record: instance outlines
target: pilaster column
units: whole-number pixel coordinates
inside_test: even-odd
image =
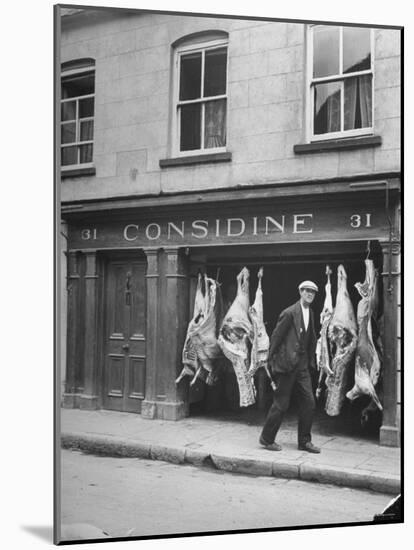
[[[157,390],[156,385],[158,365],[158,345],[159,323],[159,248],[144,248],[147,260],[146,287],[147,296],[146,297],[147,308],[146,319],[146,375],[145,398],[142,404],[141,415],[145,418],[156,419],[156,398]]]
[[[81,346],[79,340],[79,299],[80,295],[79,288],[80,279],[79,268],[79,256],[77,252],[73,251],[68,251],[67,256],[67,279],[66,283],[67,291],[67,326],[66,347],[67,351],[65,388],[62,404],[64,408],[73,408],[77,406],[77,377],[80,370],[80,364],[81,360],[80,353]]]
[[[145,418],[160,418],[168,420],[177,420],[188,415],[188,401],[185,387],[176,385],[175,381],[182,367],[181,360],[182,351],[188,322],[188,287],[187,260],[182,249],[171,247],[155,253],[151,250],[145,249],[148,261],[147,284],[147,350],[147,390],[141,413]]]
[[[164,342],[165,346],[164,365],[165,392],[167,401],[176,403],[178,407],[183,409],[178,413],[183,416],[188,414],[187,398],[184,384],[176,386],[175,381],[182,368],[182,352],[188,325],[189,297],[189,284],[187,262],[183,249],[173,248],[165,248],[166,260],[166,298],[167,308],[164,319],[166,329]]]
[[[98,280],[96,251],[89,251],[85,253],[85,273],[84,277],[85,283],[85,304],[84,337],[84,351],[83,355],[84,367],[84,389],[83,393],[80,397],[80,408],[89,409],[98,409],[98,403],[97,372],[98,366],[97,362],[98,338],[97,329],[98,311],[97,288]]]
[[[381,243],[383,254],[383,269],[382,273],[383,283],[384,322],[383,345],[384,349],[383,364],[383,387],[384,391],[383,408],[383,421],[380,431],[380,444],[388,446],[400,446],[400,429],[398,423],[398,413],[399,373],[400,367],[399,363],[400,351],[399,331],[400,279],[400,243],[396,239],[391,242]]]

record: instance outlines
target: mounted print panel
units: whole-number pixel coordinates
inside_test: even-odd
[[[56,5],[56,145],[61,278],[56,284],[64,298],[59,314],[62,363],[57,366],[56,412],[60,429],[56,435],[55,544],[238,533],[352,526],[374,525],[403,522],[402,472],[404,355],[402,351],[403,324],[402,189],[402,122],[403,27],[382,22],[281,19],[275,4],[274,18],[244,17],[163,11]]]

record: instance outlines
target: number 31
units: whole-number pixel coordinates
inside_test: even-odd
[[[365,227],[371,227],[371,213],[367,213],[363,215],[355,214],[350,216],[350,221],[351,219],[350,226],[354,228],[358,228],[362,226]],[[363,223],[365,220],[365,224]]]
[[[94,240],[96,240],[97,236],[97,231],[95,227],[93,230],[89,229],[83,229],[81,232],[81,238],[84,240],[88,240],[92,238]]]

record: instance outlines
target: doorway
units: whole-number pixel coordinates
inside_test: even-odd
[[[146,345],[146,261],[126,258],[108,260],[106,269],[105,300],[104,347],[105,351],[103,385],[103,407],[107,409],[126,412],[140,413],[142,401],[145,397]]]
[[[320,330],[320,315],[325,297],[326,264],[332,269],[331,283],[334,305],[337,291],[337,266],[343,264],[347,274],[347,287],[355,314],[360,297],[354,283],[364,281],[366,252],[362,246],[355,247],[337,245],[335,250],[320,243],[318,253],[308,245],[301,255],[295,253],[274,259],[265,253],[260,257],[258,253],[231,257],[231,250],[219,258],[217,253],[208,258],[206,268],[208,275],[214,278],[218,277],[226,312],[237,294],[236,276],[245,265],[250,270],[250,303],[254,302],[257,285],[257,273],[260,267],[265,267],[262,281],[264,321],[269,337],[274,329],[281,311],[299,299],[298,286],[301,281],[310,279],[318,285],[319,291],[312,305],[317,336]],[[272,402],[272,393],[269,380],[261,368],[255,376],[257,399],[255,404],[247,408],[240,408],[238,386],[232,364],[224,357],[220,365],[220,378],[218,384],[214,387],[198,384],[192,389],[193,403],[190,402],[190,412],[194,415],[206,414],[219,416],[261,425],[265,415]],[[321,419],[320,428],[329,432],[352,434],[358,433],[377,438],[382,419],[380,411],[374,411],[365,425],[361,425],[361,414],[370,401],[368,396],[363,396],[354,402],[345,401],[341,414],[337,417],[328,417],[324,412],[324,393],[317,403],[317,413]],[[371,256],[376,267],[381,268],[382,258],[378,244],[373,242]],[[318,372],[313,374],[313,383],[315,391],[318,381]],[[289,413],[294,413],[297,404],[293,400]],[[382,294],[382,283],[380,277],[379,284],[380,297]]]

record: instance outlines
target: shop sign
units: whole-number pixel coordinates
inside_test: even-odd
[[[268,243],[329,240],[368,239],[386,237],[387,227],[385,213],[378,209],[349,209],[327,208],[316,211],[276,212],[270,211],[262,214],[225,216],[205,216],[156,219],[132,219],[125,223],[92,224],[71,228],[71,248],[98,248],[142,246],[191,246],[242,243]]]

